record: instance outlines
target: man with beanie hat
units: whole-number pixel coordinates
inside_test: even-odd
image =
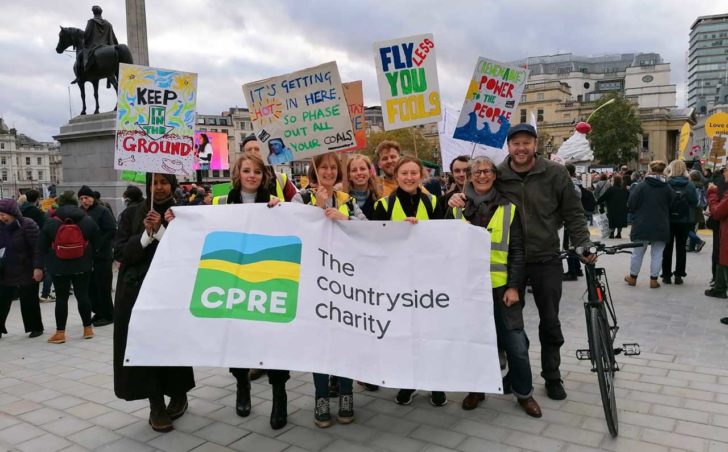
[[[91,317],[91,302],[89,296],[89,285],[93,263],[94,251],[98,245],[98,227],[94,221],[86,215],[84,211],[79,208],[77,199],[72,191],[66,191],[57,198],[58,208],[53,216],[47,219],[41,232],[39,244],[39,250],[46,267],[53,276],[54,283],[56,287],[56,301],[55,312],[57,331],[47,342],[58,344],[66,342],[65,330],[68,313],[68,300],[72,284],[83,326],[83,339],[89,339],[93,337],[93,331]],[[76,237],[79,229],[82,237],[82,255],[74,258],[69,258],[61,253],[62,249],[58,246],[58,242],[69,237]]]
[[[117,228],[116,220],[110,210],[100,204],[91,188],[85,185],[78,192],[80,204],[87,214],[97,225],[99,229],[99,241],[94,255],[93,268],[90,281],[89,292],[93,315],[92,320],[94,327],[100,327],[113,323],[113,303],[111,294],[113,277],[112,270],[113,259],[112,244]]]
[[[0,337],[7,332],[5,324],[13,299],[19,297],[21,306],[21,313],[25,330],[31,338],[40,336],[44,331],[38,297],[38,289],[39,283],[43,278],[43,267],[37,246],[39,231],[37,224],[31,219],[23,217],[17,203],[14,199],[0,199]]]

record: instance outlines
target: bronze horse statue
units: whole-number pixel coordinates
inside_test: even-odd
[[[68,47],[72,46],[77,55],[73,68],[76,79],[71,83],[77,83],[79,87],[83,106],[80,115],[86,115],[85,88],[85,82],[91,82],[94,89],[94,97],[96,104],[94,114],[99,114],[98,89],[99,80],[107,78],[107,89],[111,86],[118,92],[118,81],[119,63],[133,64],[131,52],[125,44],[102,46],[94,50],[95,63],[89,71],[85,71],[82,56],[84,45],[84,31],[78,28],[62,27],[59,33],[59,39],[56,49],[57,53],[62,54]]]

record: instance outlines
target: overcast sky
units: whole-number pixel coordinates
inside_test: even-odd
[[[245,106],[241,84],[336,60],[343,81],[363,80],[366,105],[379,105],[372,46],[375,41],[432,32],[436,41],[439,83],[444,104],[459,109],[478,56],[504,61],[560,53],[594,56],[612,53],[657,52],[670,64],[679,107],[685,104],[686,60],[690,27],[697,16],[728,12],[728,4],[723,0],[614,0],[600,2],[585,0],[523,0],[514,2],[482,0],[393,0],[381,1],[307,0],[153,0],[146,2],[150,65],[199,73],[197,113],[218,114],[232,106]],[[71,86],[73,55],[55,53],[60,25],[84,29],[93,2],[73,0],[28,0],[20,2],[3,1],[0,17],[0,114],[8,125],[39,140],[49,140],[69,118],[69,88],[71,115],[80,114],[81,104],[77,86]],[[98,1],[121,43],[126,41],[125,1]],[[100,97],[101,111],[113,110],[116,95],[103,87]],[[91,84],[87,84],[88,113],[94,109]]]

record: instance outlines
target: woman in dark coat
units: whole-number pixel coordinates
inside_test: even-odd
[[[610,233],[609,238],[617,238],[621,239],[621,230],[628,225],[627,218],[628,209],[627,204],[629,193],[623,186],[623,181],[622,176],[615,174],[613,177],[613,185],[606,190],[598,199],[598,203],[606,205],[607,215],[609,223]]]
[[[42,335],[44,329],[42,321],[38,295],[39,283],[43,278],[43,265],[37,245],[39,236],[39,228],[32,219],[23,217],[17,203],[14,199],[0,199],[0,337],[7,332],[5,324],[13,299],[19,296],[21,307],[21,313],[25,331],[30,333],[29,337],[33,338]]]
[[[114,389],[117,397],[128,400],[150,399],[150,414],[149,423],[155,431],[167,432],[173,429],[172,421],[184,414],[187,408],[187,392],[195,386],[193,371],[191,367],[124,367],[123,363],[131,314],[142,284],[163,234],[167,223],[164,219],[165,212],[175,204],[173,194],[177,184],[176,176],[163,174],[154,174],[153,189],[151,175],[147,173],[146,190],[148,199],[153,199],[153,207],[151,211],[148,203],[139,204],[129,208],[124,215],[118,230],[114,248],[115,259],[121,262],[116,292],[114,315]],[[165,406],[164,394],[170,397],[170,404]]]

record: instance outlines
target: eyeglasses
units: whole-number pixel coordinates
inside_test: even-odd
[[[494,175],[496,174],[496,170],[494,169],[484,169],[480,170],[476,170],[472,171],[472,174],[475,176],[480,176],[488,174],[492,174]]]

